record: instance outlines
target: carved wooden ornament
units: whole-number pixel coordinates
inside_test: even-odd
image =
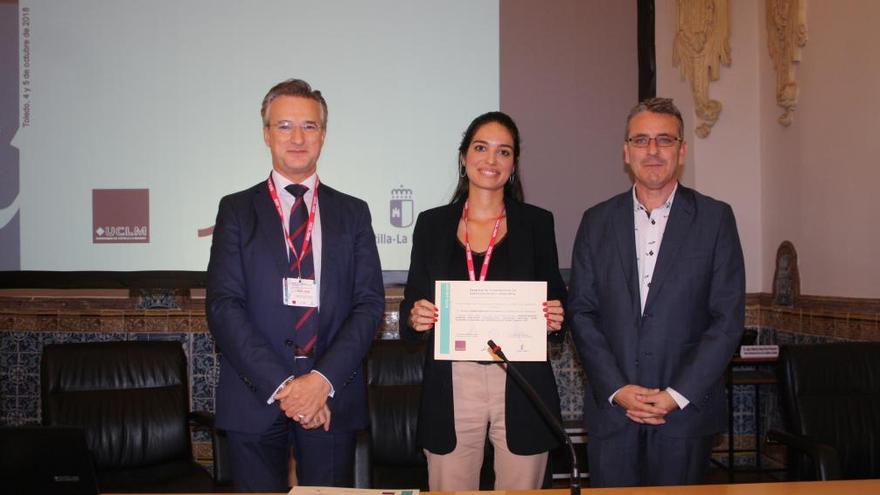
[[[728,0],[677,0],[677,30],[674,41],[673,52],[673,66],[680,67],[681,75],[690,82],[695,104],[695,111],[700,123],[694,132],[701,138],[707,137],[718,118],[722,108],[721,102],[708,98],[709,83],[719,79],[721,63],[728,67],[731,62],[731,51],[729,41],[730,24]]]
[[[784,112],[777,120],[784,126],[789,126],[793,120],[798,98],[798,87],[795,77],[795,64],[801,61],[802,48],[805,46],[807,39],[806,12],[805,0],[767,0],[766,9],[768,40],[768,47],[773,64],[777,74],[776,83],[776,96],[777,104],[783,108]]]

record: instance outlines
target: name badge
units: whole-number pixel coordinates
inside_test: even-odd
[[[303,307],[317,307],[317,291],[315,281],[310,279],[283,278],[283,301],[285,305]]]

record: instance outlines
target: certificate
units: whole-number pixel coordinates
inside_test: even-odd
[[[547,351],[547,325],[542,306],[547,296],[547,282],[457,281],[437,281],[435,285],[437,305],[439,312],[438,320],[435,324],[434,359],[441,360],[481,361],[499,360],[488,349],[487,341],[491,339],[500,346],[510,361],[546,361]]]

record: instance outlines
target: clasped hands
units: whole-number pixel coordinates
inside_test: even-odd
[[[656,388],[648,388],[632,384],[621,387],[614,396],[613,401],[625,409],[627,418],[637,423],[653,425],[661,425],[666,423],[665,416],[670,412],[679,408],[677,403],[667,391]]]
[[[411,328],[418,332],[424,332],[432,328],[437,320],[438,316],[438,309],[434,304],[425,299],[421,299],[415,302],[411,310],[408,323]],[[562,327],[564,319],[564,310],[559,300],[551,300],[543,303],[544,311],[544,315],[547,322],[547,329],[548,333],[559,331]]]
[[[326,403],[331,387],[323,377],[315,373],[306,373],[288,382],[274,397],[285,415],[298,423],[305,429],[313,429],[323,426],[324,431],[329,431],[331,414],[330,410]]]

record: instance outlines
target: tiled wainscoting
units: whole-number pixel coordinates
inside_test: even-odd
[[[121,340],[176,340],[181,342],[188,357],[192,408],[196,410],[213,411],[218,362],[213,340],[206,328],[203,299],[190,297],[190,292],[157,290],[128,293],[115,291],[94,293],[54,291],[50,294],[11,292],[0,294],[0,424],[15,425],[40,422],[39,364],[43,346],[52,343]],[[857,300],[800,297],[794,306],[774,306],[768,294],[749,295],[746,316],[748,330],[757,332],[758,342],[769,344],[812,343],[840,340],[880,340],[878,325],[880,302],[873,300]],[[563,344],[551,346],[550,355],[560,392],[563,417],[567,420],[581,420],[584,374],[569,340]],[[735,446],[746,448],[754,445],[755,435],[754,399],[752,386],[735,386],[734,393]],[[769,428],[782,428],[774,385],[765,385],[760,388],[762,411],[762,434]],[[397,338],[398,318],[397,309],[401,296],[401,289],[388,289],[385,320],[376,338]],[[201,460],[210,461],[210,447],[201,435],[196,440],[196,455]],[[753,456],[737,456],[736,464],[748,464],[754,461]]]

